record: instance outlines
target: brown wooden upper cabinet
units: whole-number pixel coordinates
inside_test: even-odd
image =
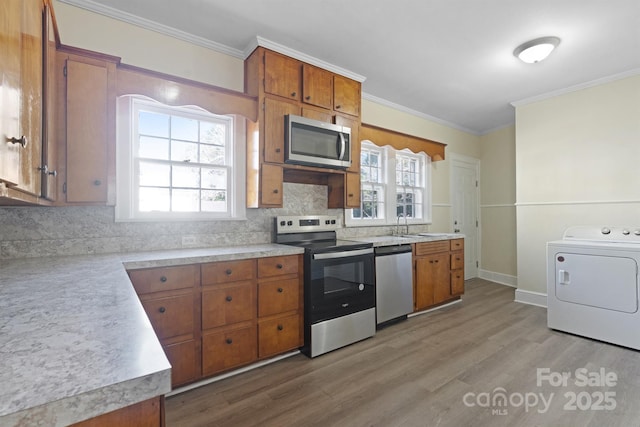
[[[333,73],[308,64],[302,64],[302,80],[303,84],[302,97],[302,102],[327,109],[333,109]]]
[[[360,116],[361,92],[361,84],[355,81],[339,75],[334,75],[333,82],[334,101],[333,108],[336,111],[354,116]]]
[[[264,82],[264,91],[271,94],[295,100],[300,100],[300,77],[301,63],[296,60],[265,49],[264,62],[265,67]]]
[[[36,203],[41,195],[41,172],[38,168],[42,168],[43,92],[43,22],[44,4],[42,0],[3,0],[0,4],[0,47],[3,54],[0,63],[0,84],[3,89],[0,93],[0,182],[5,190],[0,192],[3,197],[13,198],[29,202]]]

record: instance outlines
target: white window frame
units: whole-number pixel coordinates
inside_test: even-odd
[[[422,180],[422,218],[408,218],[406,223],[412,225],[432,223],[431,172],[431,158],[422,152],[416,154],[407,149],[401,150],[397,150],[389,146],[380,147],[369,141],[362,141],[362,147],[366,149],[372,149],[383,150],[384,156],[382,160],[384,172],[385,204],[385,211],[384,218],[370,219],[353,218],[353,209],[345,209],[345,225],[350,227],[397,225],[398,219],[396,214],[397,208],[396,160],[397,154],[417,159],[421,171],[420,176]],[[400,223],[405,225],[405,219],[400,217]]]
[[[241,117],[215,115],[197,106],[169,106],[144,96],[127,95],[119,98],[117,105],[116,175],[116,195],[115,218],[117,222],[155,221],[214,220],[239,220],[246,219],[245,191],[246,181],[246,164],[245,145],[246,135],[244,121]],[[220,167],[227,169],[227,212],[221,212],[142,212],[137,209],[138,189],[136,166],[138,114],[140,110],[157,112],[165,114],[203,120],[210,118],[222,118],[230,120],[233,134],[227,142],[225,151],[226,165]]]

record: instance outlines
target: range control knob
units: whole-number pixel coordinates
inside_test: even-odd
[[[640,236],[640,229],[636,229],[634,232],[634,233],[636,236]]]
[[[601,232],[603,235],[607,235],[611,233],[611,230],[609,228],[605,227],[604,226],[601,230]]]
[[[625,236],[630,234],[630,231],[627,229],[623,229],[622,232],[623,236],[624,234]]]

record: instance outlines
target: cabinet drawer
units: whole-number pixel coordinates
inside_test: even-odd
[[[262,278],[290,274],[294,274],[298,273],[298,255],[293,255],[291,256],[286,256],[262,258],[258,259],[258,277]]]
[[[194,324],[194,296],[191,294],[183,295],[147,300],[141,302],[159,339],[164,339],[187,334],[193,334]]]
[[[172,367],[172,371],[171,375],[173,389],[174,387],[194,381],[199,377],[199,367],[197,357],[197,348],[196,341],[191,340],[163,346],[166,355]]]
[[[199,280],[198,273],[198,266],[192,265],[187,266],[182,266],[134,270],[128,272],[130,278],[137,293],[141,294],[186,288],[196,286]]]
[[[464,248],[464,239],[454,239],[450,241],[450,247],[451,251],[458,250],[463,250]]]
[[[204,335],[202,339],[202,366],[203,376],[210,375],[228,369],[252,362],[257,359],[257,339],[255,325],[243,328]]]
[[[218,286],[203,290],[202,299],[202,329],[208,329],[239,322],[254,319],[256,310],[255,285],[253,281],[243,282],[235,282],[236,284],[232,286]]]
[[[300,347],[300,315],[292,315],[286,317],[278,318],[271,320],[260,322],[258,326],[259,356],[261,358],[280,353]]]
[[[262,317],[298,309],[299,303],[299,294],[300,282],[298,278],[293,279],[268,282],[261,282],[258,286],[258,316]]]
[[[245,280],[249,280],[255,278],[255,260],[240,260],[238,261],[228,261],[202,264],[201,268],[202,276],[202,286],[207,285]]]
[[[435,253],[444,252],[450,252],[450,245],[449,241],[437,241],[435,242],[426,242],[416,243],[415,252],[415,256],[421,256]]]
[[[451,277],[450,282],[451,292],[452,296],[461,295],[464,293],[464,271],[461,269],[451,271]]]
[[[451,253],[450,267],[452,270],[465,268],[464,267],[464,252],[460,251],[461,252],[457,252]]]

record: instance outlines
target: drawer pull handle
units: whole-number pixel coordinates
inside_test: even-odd
[[[165,282],[167,282],[167,277],[165,276],[161,276],[160,281],[164,283]]]
[[[232,301],[232,297],[231,296],[227,296],[226,299],[227,302],[231,302]]]
[[[279,324],[278,323],[277,328],[280,332],[281,331],[284,329],[283,325]]]
[[[232,269],[228,269],[225,271],[226,275],[231,275],[232,273]]]
[[[277,290],[278,293],[283,293],[284,289],[283,291],[283,288],[279,287]]]
[[[276,265],[277,269],[282,269],[283,267],[283,265],[279,263],[279,264]]]
[[[161,306],[158,311],[161,313],[165,313],[166,312],[166,308],[162,306]]]
[[[227,338],[226,341],[227,344],[232,344],[233,342],[234,341],[230,338]]]

